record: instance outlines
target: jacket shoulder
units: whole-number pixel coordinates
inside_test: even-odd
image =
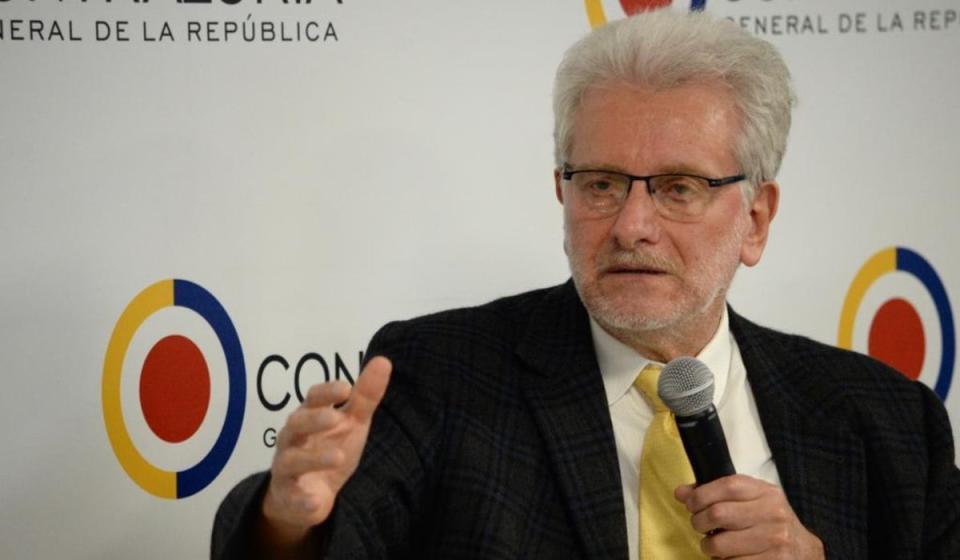
[[[515,346],[528,324],[536,309],[563,286],[555,286],[499,298],[481,305],[451,309],[403,320],[391,322],[384,326],[375,334],[371,343],[371,350],[384,346],[391,347],[425,344],[442,347],[468,345],[473,347],[491,346],[503,349]]]
[[[862,385],[879,385],[908,391],[917,384],[883,362],[861,353],[827,344],[802,335],[787,333],[755,324],[744,318],[737,316],[731,319],[731,326],[741,351],[761,360],[763,366],[784,368],[783,360],[805,368],[805,374],[816,377],[823,382],[831,382],[854,389]]]
[[[910,379],[891,367],[869,356],[853,351],[836,347],[801,335],[786,333],[760,326],[732,314],[731,327],[748,370],[751,384],[758,384],[766,391],[773,391],[805,413],[828,416],[843,415],[859,425],[911,426],[922,431],[921,424],[932,403],[935,408],[939,400],[926,385]]]

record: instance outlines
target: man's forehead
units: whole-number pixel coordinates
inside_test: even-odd
[[[714,83],[695,83],[668,89],[609,84],[587,91],[575,116],[569,160],[578,167],[592,166],[631,173],[737,173],[734,150],[736,132],[739,126],[739,114],[729,90]]]
[[[674,126],[689,125],[696,121],[701,126],[726,126],[732,122],[738,123],[740,112],[730,89],[715,83],[691,83],[668,89],[629,85],[604,84],[600,87],[590,87],[581,99],[574,116],[573,131],[579,133],[584,126],[606,125],[615,126],[619,124],[626,125],[652,126],[674,121]]]

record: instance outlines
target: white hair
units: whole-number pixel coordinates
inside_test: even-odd
[[[554,90],[555,142],[555,160],[558,167],[566,162],[573,144],[572,131],[576,113],[587,90],[598,84],[622,83],[666,89],[692,83],[709,83],[719,81],[730,88],[741,116],[741,127],[734,153],[749,181],[744,186],[744,196],[751,196],[758,183],[775,179],[784,154],[795,100],[788,69],[781,56],[771,44],[749,34],[731,21],[717,19],[701,12],[685,13],[661,9],[617,21],[596,29],[576,43],[567,51],[557,71]]]

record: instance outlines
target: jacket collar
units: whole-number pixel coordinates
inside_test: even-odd
[[[628,553],[622,490],[613,430],[600,373],[591,339],[588,316],[571,281],[548,291],[532,312],[517,349],[520,358],[530,369],[531,375],[524,375],[521,383],[532,412],[539,426],[550,461],[586,558],[627,559]]]

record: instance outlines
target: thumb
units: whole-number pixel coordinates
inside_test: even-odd
[[[674,498],[678,501],[685,504],[687,500],[692,494],[696,486],[692,484],[688,484],[686,485],[682,485],[677,487],[674,492]]]
[[[386,357],[376,356],[370,360],[361,372],[343,411],[361,421],[368,421],[384,396],[389,380],[392,369],[392,364]]]

